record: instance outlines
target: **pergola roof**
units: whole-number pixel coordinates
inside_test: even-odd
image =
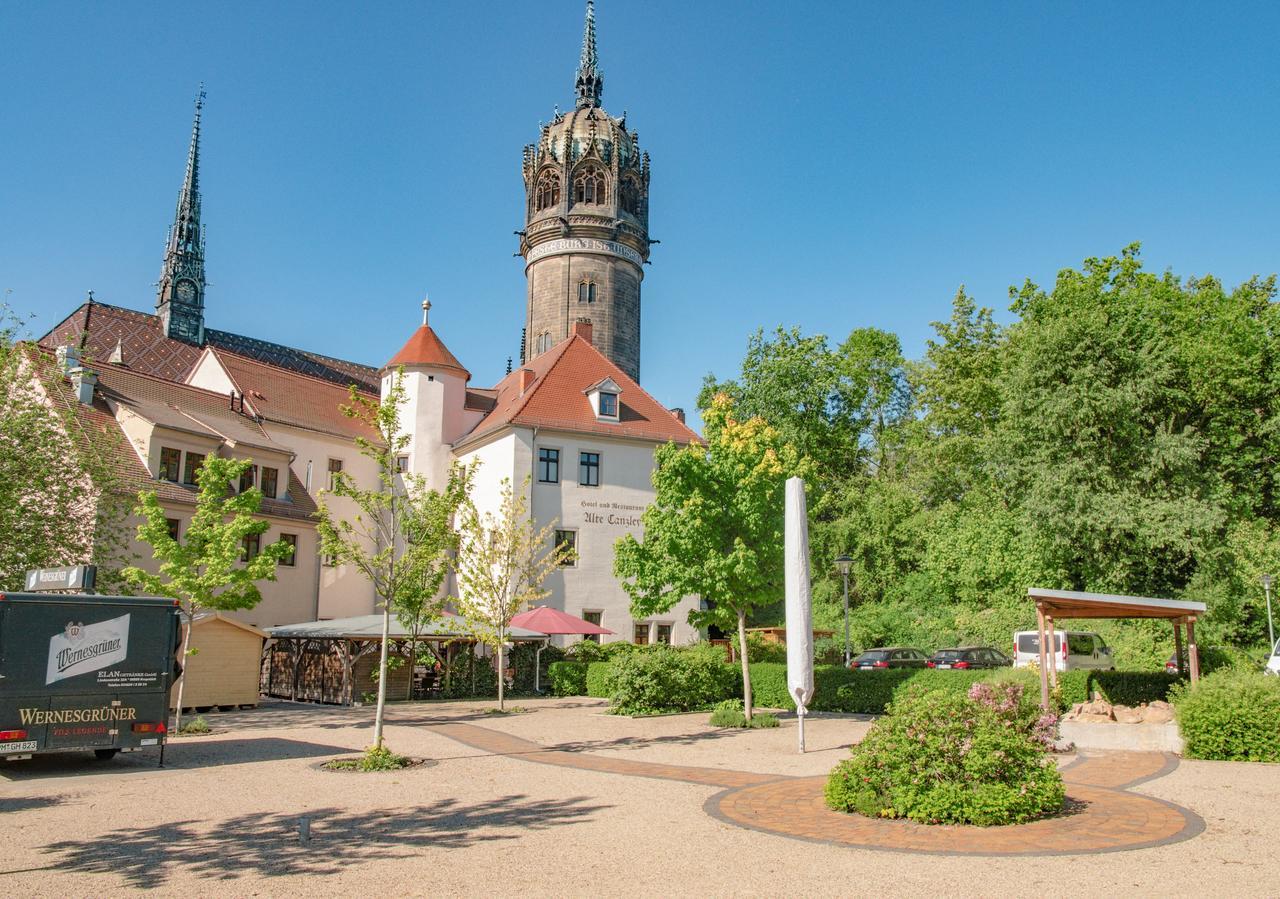
[[[1194,619],[1206,612],[1206,605],[1200,602],[1120,595],[1054,590],[1033,587],[1028,589],[1028,596],[1047,613],[1052,614],[1055,619],[1068,618],[1111,618]]]
[[[361,616],[278,626],[267,629],[267,633],[274,638],[377,640],[382,636],[382,617],[379,613]],[[456,615],[446,614],[443,618],[427,624],[418,635],[420,639],[435,640],[470,637],[472,633],[465,620]],[[511,627],[508,636],[511,641],[535,641],[545,639],[547,635],[540,632],[517,627]],[[409,639],[411,635],[396,617],[391,618],[389,635],[390,639]]]

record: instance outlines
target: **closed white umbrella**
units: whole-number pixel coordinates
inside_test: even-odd
[[[807,516],[804,483],[801,478],[793,477],[786,484],[785,531],[785,578],[787,667],[788,689],[797,707],[799,727],[799,752],[805,752],[804,721],[806,709],[814,694],[813,648]]]

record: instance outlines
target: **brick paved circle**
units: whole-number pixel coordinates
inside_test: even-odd
[[[1195,814],[1163,801],[1127,791],[1081,783],[1067,783],[1068,798],[1078,804],[1076,810],[1063,815],[1026,824],[997,827],[917,824],[909,821],[872,819],[860,815],[835,812],[825,806],[823,792],[826,776],[787,779],[723,791],[707,801],[704,808],[717,819],[747,828],[794,838],[853,847],[918,853],[992,856],[1082,854],[1131,850],[1189,839],[1203,830],[1203,822]]]
[[[572,744],[545,746],[489,728],[462,723],[445,723],[432,728],[453,740],[489,753],[521,758],[530,762],[610,774],[686,782],[723,788],[703,805],[708,814],[727,823],[781,836],[860,848],[919,853],[993,856],[1087,854],[1138,849],[1186,840],[1202,832],[1205,823],[1193,812],[1162,800],[1131,792],[1130,787],[1168,774],[1178,764],[1175,755],[1147,752],[1108,752],[1081,756],[1062,769],[1072,812],[1028,824],[993,827],[926,825],[833,812],[825,806],[823,793],[826,777],[788,777],[713,768],[672,765],[591,754]]]

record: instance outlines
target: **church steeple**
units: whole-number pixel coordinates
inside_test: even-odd
[[[600,107],[603,84],[603,78],[598,66],[595,30],[594,5],[593,0],[587,0],[583,42],[575,83],[577,108]]]
[[[200,218],[199,161],[201,117],[205,96],[202,84],[196,99],[194,121],[185,174],[179,195],[173,224],[170,229],[160,280],[156,308],[166,336],[197,345],[204,343],[203,309],[206,284],[204,262],[205,240]]]

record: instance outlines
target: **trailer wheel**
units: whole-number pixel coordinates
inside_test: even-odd
[[[107,749],[98,749],[94,750],[96,758],[103,761],[108,761],[115,757],[120,750],[117,748],[109,748]]]

